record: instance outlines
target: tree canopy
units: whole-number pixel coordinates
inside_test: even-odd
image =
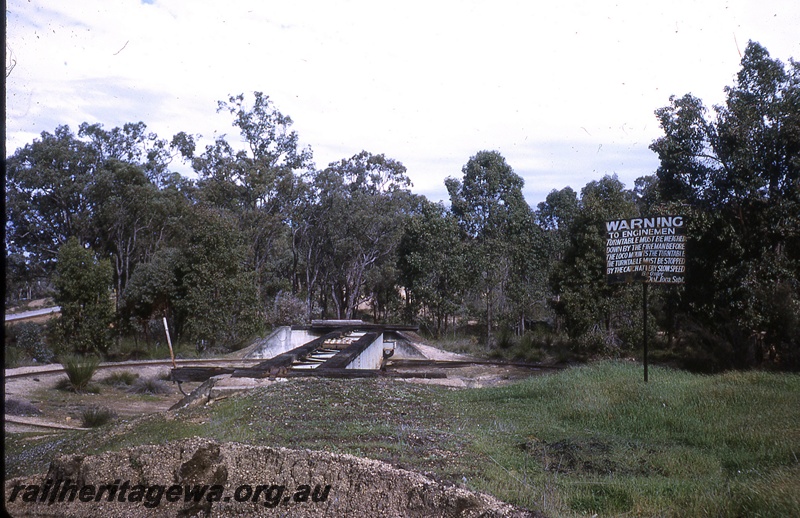
[[[606,285],[604,270],[604,221],[639,216],[682,213],[688,223],[686,285],[650,291],[654,339],[678,356],[689,351],[706,370],[765,365],[800,369],[800,64],[773,59],[759,43],[749,42],[734,84],[725,88],[725,103],[709,108],[691,94],[670,97],[668,105],[654,110],[663,134],[649,146],[659,159],[658,169],[637,179],[629,189],[613,173],[580,186],[555,189],[533,209],[523,197],[524,180],[498,151],[483,150],[468,158],[459,175],[446,178],[449,206],[414,195],[407,168],[396,159],[366,150],[318,169],[288,117],[263,93],[231,95],[217,104],[218,111],[229,115],[239,137],[219,136],[199,150],[199,136],[184,132],[163,140],[138,121],[108,130],[100,124],[81,124],[76,135],[67,125],[45,133],[7,158],[6,285],[8,299],[52,293],[63,307],[59,338],[76,350],[107,351],[110,333],[131,334],[151,341],[154,325],[166,316],[178,342],[197,348],[226,349],[238,347],[269,326],[321,318],[368,318],[377,322],[414,321],[434,336],[469,328],[489,350],[505,347],[511,334],[545,343],[566,343],[575,354],[627,355],[639,347],[641,319],[637,290],[631,285]],[[173,171],[176,160],[183,160],[196,175],[192,180]]]
[[[751,41],[746,48],[735,85],[726,87],[726,102],[710,111],[698,99],[690,95],[670,98],[670,105],[656,111],[665,135],[650,146],[658,155],[661,163],[656,175],[664,206],[681,206],[690,216],[690,251],[686,292],[680,304],[693,326],[712,330],[710,334],[725,337],[707,345],[716,349],[727,348],[736,366],[762,361],[764,355],[754,349],[766,348],[774,358],[797,367],[800,303],[800,109],[800,64],[792,60],[788,69],[757,43]]]

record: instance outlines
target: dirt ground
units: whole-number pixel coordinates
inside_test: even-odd
[[[56,388],[60,380],[67,379],[64,373],[49,373],[45,372],[61,366],[51,365],[40,367],[25,367],[6,370],[5,391],[5,399],[29,403],[39,410],[40,414],[31,414],[24,416],[5,415],[5,432],[44,431],[38,424],[58,425],[65,428],[81,427],[81,414],[85,408],[94,407],[113,409],[120,417],[141,415],[165,411],[183,396],[179,390],[177,384],[166,382],[168,392],[164,394],[135,394],[125,387],[115,387],[102,382],[114,372],[127,371],[136,374],[143,379],[155,378],[160,379],[168,373],[170,367],[124,366],[101,370],[93,378],[92,385],[99,387],[99,393],[77,393]],[[198,384],[183,384],[183,390],[191,390]],[[30,375],[19,377],[7,377],[23,373]]]
[[[81,414],[87,407],[112,408],[119,417],[136,416],[166,411],[201,383],[184,383],[180,385],[165,380],[166,392],[162,394],[134,394],[129,387],[116,387],[103,382],[113,373],[125,371],[135,374],[141,379],[166,379],[171,365],[141,365],[142,362],[123,362],[110,367],[104,367],[95,374],[91,384],[100,389],[97,394],[92,392],[78,393],[57,389],[58,382],[67,378],[63,372],[54,372],[60,365],[24,367],[5,370],[5,398],[32,404],[41,413],[22,416],[5,415],[5,433],[32,431],[56,431],[63,428],[77,428],[81,426]],[[537,374],[529,368],[510,365],[485,365],[468,363],[469,357],[449,352],[417,342],[415,346],[432,364],[397,361],[389,363],[388,370],[399,372],[444,372],[447,378],[432,379],[410,378],[397,381],[414,383],[437,384],[458,388],[471,388],[501,385]],[[452,366],[436,363],[448,361],[460,362]],[[51,429],[39,425],[50,425]],[[404,364],[395,367],[393,363]]]

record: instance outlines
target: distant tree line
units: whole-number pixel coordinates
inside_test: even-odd
[[[569,187],[553,191],[533,209],[522,196],[523,180],[497,151],[480,151],[468,159],[459,176],[446,179],[449,207],[414,194],[405,166],[389,157],[365,151],[317,170],[311,149],[302,147],[290,117],[281,114],[266,94],[237,95],[219,103],[218,110],[229,114],[242,139],[230,143],[224,135],[199,150],[196,136],[181,132],[167,142],[139,122],[108,130],[99,124],[81,124],[76,133],[61,125],[6,158],[6,304],[50,291],[63,309],[57,337],[72,350],[106,352],[116,333],[150,340],[165,316],[177,341],[203,348],[234,348],[273,325],[328,318],[415,322],[437,337],[471,325],[490,350],[509,338],[538,332],[567,338],[573,347],[588,353],[619,354],[637,348],[641,338],[641,294],[637,286],[605,284],[604,221],[646,215],[683,214],[688,222],[687,284],[650,290],[653,334],[667,348],[691,347],[699,361],[718,369],[768,364],[796,370],[800,364],[800,65],[791,60],[788,68],[753,41],[748,44],[735,85],[726,89],[726,103],[709,110],[694,96],[670,97],[670,105],[655,111],[664,135],[650,145],[661,161],[655,174],[639,178],[629,190],[614,175],[590,182],[578,192]],[[193,179],[174,172],[176,160],[188,163],[194,173]]]

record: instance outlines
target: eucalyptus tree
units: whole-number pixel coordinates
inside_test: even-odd
[[[314,314],[314,308],[318,305],[317,295],[321,293],[326,266],[325,261],[326,252],[323,246],[327,234],[322,226],[328,218],[327,212],[332,209],[330,202],[323,206],[320,202],[321,196],[326,190],[321,179],[328,177],[315,173],[312,180],[297,199],[297,204],[293,209],[292,242],[293,260],[293,292],[299,296],[301,292],[305,295],[306,316],[310,319]]]
[[[616,336],[620,327],[620,310],[626,311],[622,291],[631,291],[624,287],[607,285],[605,274],[605,221],[632,217],[637,214],[636,198],[614,175],[590,182],[582,190],[577,213],[570,217],[568,240],[563,259],[551,274],[551,281],[557,314],[563,319],[567,331],[572,338],[598,337],[604,339]],[[627,304],[628,308],[634,309],[639,306]]]
[[[548,284],[548,276],[550,259],[546,233],[536,223],[535,211],[528,210],[527,214],[523,212],[517,217],[508,237],[514,242],[510,249],[511,268],[508,285],[506,290],[509,306],[505,317],[507,322],[515,328],[518,334],[525,334],[527,321],[536,317],[540,319],[545,317],[549,309],[548,300],[549,293]]]
[[[28,266],[27,271],[39,271],[44,277],[52,273],[57,249],[72,237],[89,244],[101,255],[113,258],[117,293],[121,293],[133,267],[155,249],[155,244],[164,234],[165,222],[172,211],[167,206],[161,190],[173,192],[178,185],[185,191],[188,183],[167,170],[171,155],[169,146],[139,122],[107,131],[99,124],[81,123],[77,137],[66,125],[56,128],[54,134],[42,133],[41,138],[19,150],[8,159],[6,199],[8,210],[6,244],[7,256],[18,254]],[[170,203],[183,198],[171,196]]]
[[[463,179],[447,178],[446,183],[451,202],[451,209],[464,233],[467,244],[467,252],[472,276],[484,302],[487,331],[487,346],[491,346],[491,337],[496,313],[504,311],[506,290],[513,268],[513,248],[521,244],[517,238],[532,221],[530,209],[522,196],[523,179],[515,173],[498,151],[481,151],[471,158],[462,169]]]
[[[329,302],[338,318],[351,318],[360,305],[369,301],[375,303],[377,285],[368,283],[370,272],[393,264],[404,221],[412,210],[415,198],[409,190],[411,184],[404,166],[396,160],[364,151],[350,158],[331,164],[325,170],[316,172],[312,181],[313,205],[306,214],[316,225],[308,229],[303,244],[304,255],[315,262],[306,264],[309,279],[314,278],[320,289],[321,306],[324,312]],[[314,286],[308,285],[307,290],[314,291]]]
[[[98,160],[96,150],[89,144],[77,138],[68,126],[60,126],[52,133],[43,132],[39,138],[19,149],[6,160],[6,185],[5,196],[7,216],[6,225],[6,252],[21,254],[29,263],[41,265],[48,275],[53,271],[58,251],[73,235],[81,242],[91,242],[93,233],[90,188],[97,168]]]
[[[92,216],[93,232],[97,246],[112,258],[118,303],[134,267],[147,258],[157,247],[167,225],[170,213],[175,213],[178,207],[166,207],[162,200],[162,194],[156,185],[150,182],[142,169],[133,164],[110,159],[100,167],[89,189],[92,200]]]
[[[303,177],[313,166],[311,149],[300,147],[298,134],[291,129],[293,122],[291,118],[282,114],[267,96],[260,92],[254,92],[252,107],[242,94],[229,97],[227,101],[218,101],[218,111],[226,112],[233,116],[233,126],[239,130],[242,145],[232,144],[223,136],[219,137],[202,152],[197,152],[194,137],[183,133],[176,136],[175,143],[200,177],[198,183],[201,198],[236,215],[249,244],[249,262],[256,275],[256,280],[262,300],[283,287],[284,279],[296,276],[297,258],[293,256],[294,231],[298,223],[295,215],[304,187]]]
[[[87,191],[91,202],[93,243],[98,250],[113,260],[118,309],[125,287],[136,265],[149,259],[156,250],[169,239],[192,197],[193,189],[190,181],[169,170],[175,148],[152,132],[148,132],[143,121],[105,130],[102,124],[80,124],[79,136],[88,142],[94,151],[97,161],[95,172]]]
[[[562,260],[568,242],[570,229],[578,214],[580,207],[578,195],[571,187],[568,186],[560,190],[553,190],[549,193],[544,201],[539,203],[535,214],[537,223],[546,233],[548,240],[548,255],[555,261]]]
[[[422,200],[419,211],[407,219],[398,249],[398,267],[405,297],[406,317],[410,321],[421,320],[425,324],[432,324],[436,334],[440,335],[447,330],[448,318],[454,318],[462,305],[468,284],[467,273],[467,264],[461,230],[454,215],[441,204]]]
[[[157,249],[147,260],[136,266],[123,293],[123,310],[136,332],[143,332],[147,337],[151,322],[160,322],[165,316],[168,320],[176,343],[189,342],[200,350],[207,348],[234,348],[258,330],[263,322],[259,309],[254,274],[247,266],[247,246],[234,214],[203,202],[188,206],[180,221],[182,231]]]
[[[122,293],[120,310],[126,327],[133,335],[136,341],[140,332],[150,342],[151,324],[159,324],[164,317],[171,323],[179,336],[182,328],[184,315],[176,319],[176,308],[182,275],[186,270],[183,266],[182,252],[175,242],[168,246],[159,247],[147,260],[139,263],[133,271]]]
[[[158,137],[156,133],[147,131],[147,125],[141,121],[134,123],[126,123],[121,127],[116,127],[106,131],[100,123],[91,124],[84,122],[79,127],[78,135],[88,141],[97,154],[99,162],[118,161],[138,166],[143,170],[149,181],[158,187],[162,187],[169,179],[171,175],[168,167],[173,159],[174,150],[167,141]]]
[[[202,202],[191,207],[191,212],[185,220],[185,235],[179,246],[178,256],[167,254],[163,256],[164,262],[159,266],[163,277],[174,281],[175,285],[166,292],[157,290],[153,294],[154,302],[165,295],[173,298],[169,303],[174,318],[173,322],[182,340],[187,340],[200,349],[217,347],[234,348],[259,330],[263,322],[263,314],[259,309],[254,272],[247,267],[247,250],[246,237],[239,229],[234,215]]]

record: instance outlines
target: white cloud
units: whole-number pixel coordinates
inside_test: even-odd
[[[750,39],[761,42],[776,58],[800,57],[800,42],[795,37],[800,15],[787,1],[679,1],[657,4],[635,0],[585,2],[570,0],[544,5],[537,2],[491,1],[438,1],[387,3],[369,1],[229,2],[167,0],[106,2],[101,0],[74,2],[9,0],[7,45],[18,63],[7,81],[7,147],[9,153],[59,124],[102,123],[109,128],[140,119],[165,139],[182,130],[211,138],[215,132],[239,138],[228,117],[216,113],[216,102],[232,94],[264,91],[284,114],[292,116],[303,145],[311,145],[319,168],[365,149],[403,161],[418,191],[436,200],[445,198],[444,177],[461,175],[461,166],[480,149],[497,149],[526,181],[526,194],[533,206],[551,189],[570,185],[577,191],[590,180],[616,172],[629,187],[637,176],[652,173],[658,163],[647,147],[660,134],[652,111],[666,104],[670,95],[691,92],[710,105],[723,101],[723,87],[732,83],[739,68],[739,53]]]

